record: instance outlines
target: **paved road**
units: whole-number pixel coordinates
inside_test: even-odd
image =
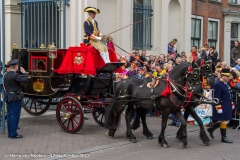
[[[167,127],[166,132],[166,139],[171,147],[167,149],[161,148],[157,141],[157,137],[160,131],[160,126],[161,120],[157,117],[151,117],[147,118],[149,128],[154,135],[154,140],[147,140],[142,134],[142,127],[133,133],[138,139],[138,143],[130,143],[125,137],[125,126],[124,117],[122,117],[121,124],[114,138],[109,138],[106,129],[98,126],[91,116],[91,113],[88,113],[89,120],[85,121],[83,128],[76,134],[69,134],[62,131],[57,123],[54,112],[48,112],[44,116],[34,117],[28,116],[23,110],[20,125],[21,130],[17,131],[25,137],[22,139],[11,139],[7,138],[7,134],[0,136],[0,159],[14,159],[18,160],[25,159],[43,159],[48,160],[59,159],[110,159],[161,159],[163,160],[168,159],[186,160],[193,159],[234,160],[240,159],[240,136],[239,132],[228,128],[228,137],[235,142],[232,144],[225,144],[220,142],[220,130],[216,131],[214,140],[212,140],[210,146],[204,146],[199,138],[198,126],[188,125],[188,140],[189,144],[187,149],[182,149],[178,142],[175,138],[175,134],[178,128],[174,127]],[[88,154],[80,154],[82,153],[90,153]],[[71,156],[67,158],[63,156]],[[81,156],[88,156],[84,158]]]

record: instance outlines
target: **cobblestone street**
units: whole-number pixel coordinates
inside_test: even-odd
[[[29,116],[23,110],[22,113],[18,132],[25,137],[21,139],[9,139],[7,136],[7,132],[3,135],[0,136],[0,155],[1,159],[15,159],[19,160],[24,159],[44,159],[48,160],[59,159],[82,159],[82,156],[86,156],[85,159],[184,159],[221,159],[232,160],[239,159],[240,139],[239,131],[228,129],[228,134],[229,139],[233,140],[234,144],[225,144],[220,142],[220,134],[218,130],[216,131],[214,140],[212,140],[210,146],[204,146],[202,142],[199,138],[198,126],[192,125],[188,125],[188,145],[187,149],[182,149],[175,137],[178,127],[167,127],[166,132],[166,140],[168,141],[170,148],[166,149],[161,147],[158,143],[157,138],[160,131],[160,127],[161,119],[157,117],[151,117],[146,119],[150,130],[154,135],[154,140],[147,140],[142,134],[142,127],[132,133],[137,137],[138,143],[132,143],[127,139],[125,137],[125,125],[124,118],[122,115],[121,124],[116,133],[114,138],[108,137],[106,129],[97,125],[90,113],[85,114],[90,118],[86,120],[82,129],[77,134],[69,134],[62,131],[57,123],[54,111],[49,111],[42,116],[36,117]],[[63,157],[67,154],[71,154],[69,158]]]

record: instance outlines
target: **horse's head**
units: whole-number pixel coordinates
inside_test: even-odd
[[[200,81],[200,68],[195,62],[191,62],[193,63],[188,67],[186,74],[186,79],[188,86],[188,91],[192,91],[194,93],[202,93],[202,87]]]
[[[200,81],[200,68],[195,62],[191,63],[186,62],[182,62],[182,63],[178,65],[171,71],[170,70],[170,74],[169,74],[172,81],[176,82],[177,84],[182,86],[186,86],[188,91],[190,92],[197,93],[202,93],[202,89]]]
[[[209,85],[213,85],[215,84],[215,80],[214,80],[215,78],[213,72],[214,74],[213,70],[214,66],[213,68],[212,60],[208,60],[205,56],[205,59],[199,59],[198,62],[199,67],[200,65],[201,71],[201,77],[202,75],[205,79],[206,78],[208,86]]]

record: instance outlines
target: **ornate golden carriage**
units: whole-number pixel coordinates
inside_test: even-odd
[[[104,62],[100,69],[92,65],[97,62],[98,67],[99,67],[99,59],[90,54],[96,51],[88,47],[92,46],[81,46],[77,47],[71,47],[68,49],[58,49],[54,48],[46,49],[24,49],[14,48],[12,51],[12,59],[19,59],[19,67],[22,66],[28,73],[29,82],[26,84],[22,84],[22,88],[24,96],[23,102],[23,108],[30,114],[36,116],[43,114],[52,106],[51,109],[56,109],[56,115],[59,125],[65,132],[72,133],[78,132],[82,127],[84,120],[83,114],[84,114],[83,108],[87,108],[92,111],[93,116],[95,120],[99,125],[104,126],[104,121],[103,117],[105,110],[105,108],[109,103],[105,101],[101,102],[102,99],[107,99],[113,83],[113,72],[125,63],[115,62],[104,65]],[[87,75],[83,73],[97,73],[92,75]],[[88,59],[88,64],[84,61]],[[89,62],[95,60],[95,62]]]

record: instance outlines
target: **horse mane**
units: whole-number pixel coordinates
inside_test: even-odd
[[[176,81],[178,81],[179,83],[180,78],[184,77],[185,79],[185,73],[187,73],[188,67],[191,66],[191,63],[187,62],[182,62],[182,63],[174,67],[169,73],[171,80]],[[184,79],[182,79],[182,84],[180,85],[183,85],[184,81]]]

